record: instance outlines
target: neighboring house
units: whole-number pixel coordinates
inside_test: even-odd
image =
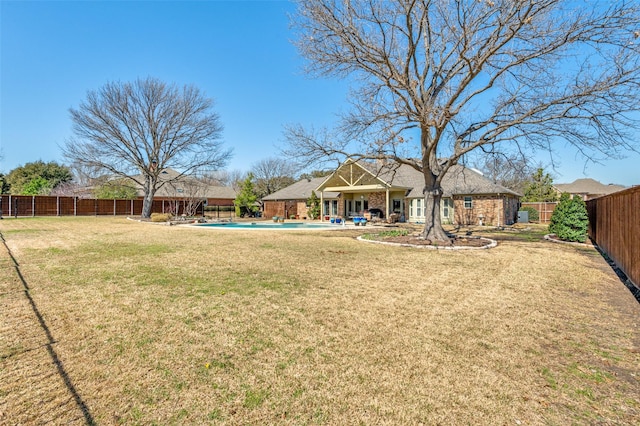
[[[236,197],[236,193],[234,189],[230,187],[207,185],[195,180],[189,176],[180,176],[179,171],[168,168],[162,171],[159,177],[160,182],[164,182],[154,195],[155,200],[187,199],[190,198],[207,200],[207,205],[214,206],[233,206]],[[144,197],[144,191],[140,185],[134,184],[137,190],[138,197]]]
[[[262,198],[263,206],[263,213],[265,217],[279,216],[288,218],[292,216],[301,219],[306,219],[309,217],[308,212],[307,200],[311,197],[313,191],[320,200],[321,193],[316,189],[327,178],[325,177],[309,179],[303,179],[289,186]],[[339,193],[325,192],[323,202],[324,206],[322,210],[333,216],[338,216],[338,201]]]
[[[584,201],[606,195],[626,189],[626,186],[611,184],[606,185],[590,178],[581,178],[583,179],[578,179],[571,183],[565,184],[555,184],[553,185],[559,195],[563,193],[569,193],[572,197],[576,195],[580,196]]]
[[[275,211],[275,203],[279,203],[278,208],[291,213],[295,207],[296,214],[301,218],[299,211],[314,190],[321,200],[322,211],[320,217],[339,216],[347,218],[357,216],[369,216],[373,212],[380,217],[419,223],[425,221],[424,197],[422,191],[424,179],[422,174],[409,166],[403,165],[394,170],[385,167],[377,168],[370,164],[349,159],[328,177],[300,181],[293,185],[265,198],[265,215],[270,216]],[[508,189],[494,183],[477,172],[459,165],[450,169],[443,181],[442,187],[444,192],[440,209],[443,223],[460,224],[477,224],[506,225],[513,224],[516,219],[520,195]]]

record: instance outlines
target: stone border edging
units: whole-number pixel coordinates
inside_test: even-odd
[[[586,242],[585,243],[577,242],[565,241],[551,238],[551,235],[556,235],[554,234],[546,234],[543,238],[548,241],[555,243],[573,245],[578,246],[589,247],[594,245]]]
[[[445,246],[423,245],[417,245],[405,243],[397,243],[384,241],[370,240],[362,238],[362,236],[358,236],[357,240],[364,242],[380,244],[423,249],[440,250],[480,250],[493,248],[497,246],[497,241],[495,240],[483,237],[477,237],[478,239],[485,240],[489,242],[488,244],[480,247],[462,246],[454,247],[456,246]]]

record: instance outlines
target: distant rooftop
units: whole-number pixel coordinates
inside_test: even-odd
[[[560,184],[554,184],[554,187],[560,192],[564,192],[572,194],[599,195],[606,195],[626,189],[625,186],[613,184],[603,184],[591,178],[581,178],[583,179],[578,179],[571,183]]]

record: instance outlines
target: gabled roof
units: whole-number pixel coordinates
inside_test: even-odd
[[[360,184],[364,188],[370,188],[377,185],[380,189],[387,188],[395,190],[408,189],[407,198],[414,198],[423,197],[424,178],[422,173],[408,165],[401,165],[397,167],[388,167],[372,163],[358,162],[347,160],[337,171],[323,182],[319,189],[328,187],[334,189],[343,179],[345,187],[355,190]],[[521,195],[493,182],[478,172],[460,165],[454,165],[449,170],[442,181],[443,194],[446,198],[455,195],[472,195],[505,194],[516,196]],[[352,178],[353,173],[350,169],[348,173],[352,174],[346,178],[340,176],[342,169],[356,164],[363,171]]]
[[[554,184],[554,187],[560,192],[564,192],[572,194],[602,195],[608,194],[626,189],[626,186],[611,184],[606,185],[590,178],[581,178],[583,179],[578,179],[571,183],[565,184]]]
[[[327,177],[319,177],[321,178],[303,179],[287,187],[266,196],[261,200],[266,201],[300,200],[307,200],[311,195],[311,191],[315,192],[318,197],[320,197],[320,192],[316,190]],[[331,192],[324,192],[323,197],[326,198],[337,198],[339,194]]]

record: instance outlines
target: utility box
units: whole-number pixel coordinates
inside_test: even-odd
[[[527,211],[518,211],[518,223],[528,223],[529,221],[529,212]]]

